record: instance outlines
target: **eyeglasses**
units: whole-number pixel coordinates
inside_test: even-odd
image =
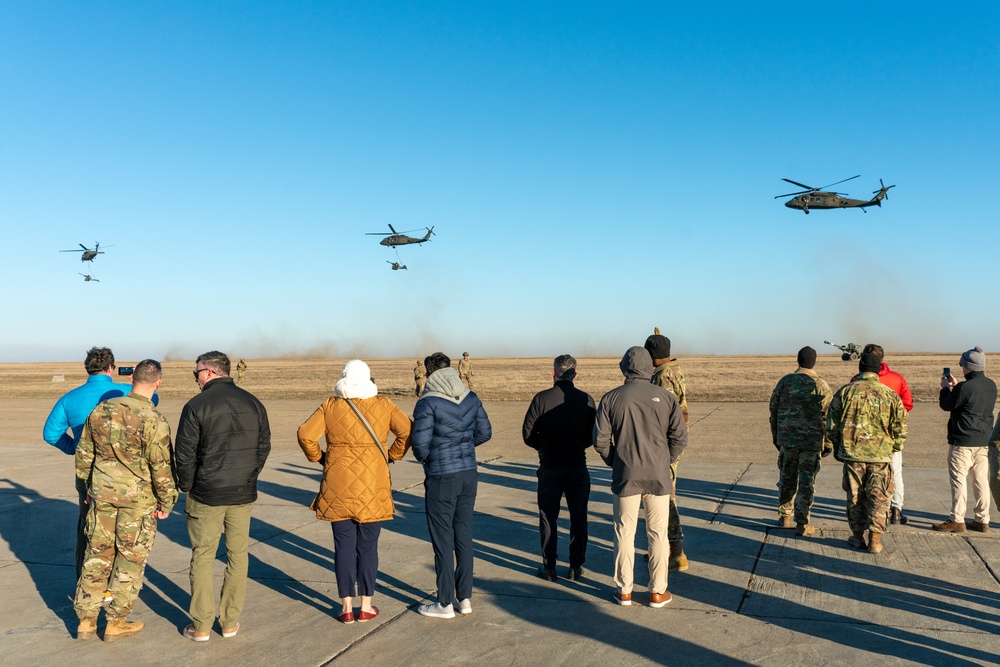
[[[200,372],[209,371],[212,369],[208,368],[201,368],[203,369],[198,369],[194,371],[193,370],[193,375],[196,380],[198,380]]]

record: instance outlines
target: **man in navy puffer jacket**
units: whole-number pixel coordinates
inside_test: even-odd
[[[491,424],[479,398],[464,385],[445,354],[437,352],[424,359],[428,376],[424,392],[414,408],[414,419],[410,442],[416,459],[423,464],[425,473],[425,510],[435,559],[438,603],[419,606],[419,614],[437,618],[455,618],[453,601],[457,600],[461,614],[471,613],[471,597],[473,582],[473,552],[472,521],[478,481],[475,447],[488,441],[492,435]]]

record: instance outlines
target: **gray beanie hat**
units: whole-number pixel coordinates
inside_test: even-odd
[[[985,371],[986,367],[986,357],[982,347],[976,346],[975,348],[967,351],[962,355],[960,362],[961,366],[971,371]]]

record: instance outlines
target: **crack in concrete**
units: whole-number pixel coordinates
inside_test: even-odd
[[[970,540],[966,535],[965,540],[980,559],[987,570],[997,583],[1000,584],[1000,577],[996,571],[991,567],[989,563],[980,551],[975,546],[974,540]]]
[[[721,409],[725,405],[724,403],[719,405],[715,408],[705,415],[698,419],[693,423],[688,426],[689,429],[704,420],[708,418]]]
[[[709,520],[709,524],[716,523],[716,519],[726,502],[730,494],[740,482],[742,478],[749,470],[753,464],[749,463],[740,473],[730,486],[728,487],[719,501]]]
[[[761,559],[762,553],[767,543],[771,528],[765,528],[764,537],[761,542],[760,547],[756,556],[745,588],[739,604],[736,610],[736,614],[741,614],[742,608],[752,592],[752,587],[755,580],[756,571]]]
[[[346,646],[341,650],[336,653],[327,661],[322,663],[321,667],[327,667],[335,662],[340,657],[362,642],[382,631],[414,608],[409,606],[402,610],[397,614],[374,628],[371,632],[368,632]],[[421,602],[430,599],[430,595],[418,601]]]

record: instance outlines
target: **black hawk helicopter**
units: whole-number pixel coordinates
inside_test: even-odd
[[[789,208],[804,210],[802,211],[809,215],[810,209],[859,208],[864,212],[866,207],[875,205],[880,207],[882,199],[887,199],[887,191],[896,185],[885,186],[880,178],[880,189],[872,192],[875,196],[869,200],[848,199],[844,193],[822,191],[826,188],[860,177],[860,174],[835,183],[817,188],[784,178],[782,180],[806,189],[802,191],[779,195],[774,198],[793,197],[784,204]]]
[[[420,244],[429,241],[432,234],[434,234],[433,227],[425,228],[427,231],[426,235],[422,237],[412,237],[405,234],[398,233],[391,224],[387,226],[391,229],[391,233],[366,233],[366,235],[379,235],[387,237],[380,241],[380,245],[394,248],[401,245]]]
[[[88,274],[78,274],[84,277],[84,281],[87,282],[100,282],[99,280],[92,276]]]
[[[59,252],[82,252],[81,261],[84,262],[88,261],[92,262],[98,254],[105,254],[104,251],[99,251],[99,242],[96,242],[93,251],[82,244],[79,244],[82,250],[72,249],[74,250],[62,250]]]

